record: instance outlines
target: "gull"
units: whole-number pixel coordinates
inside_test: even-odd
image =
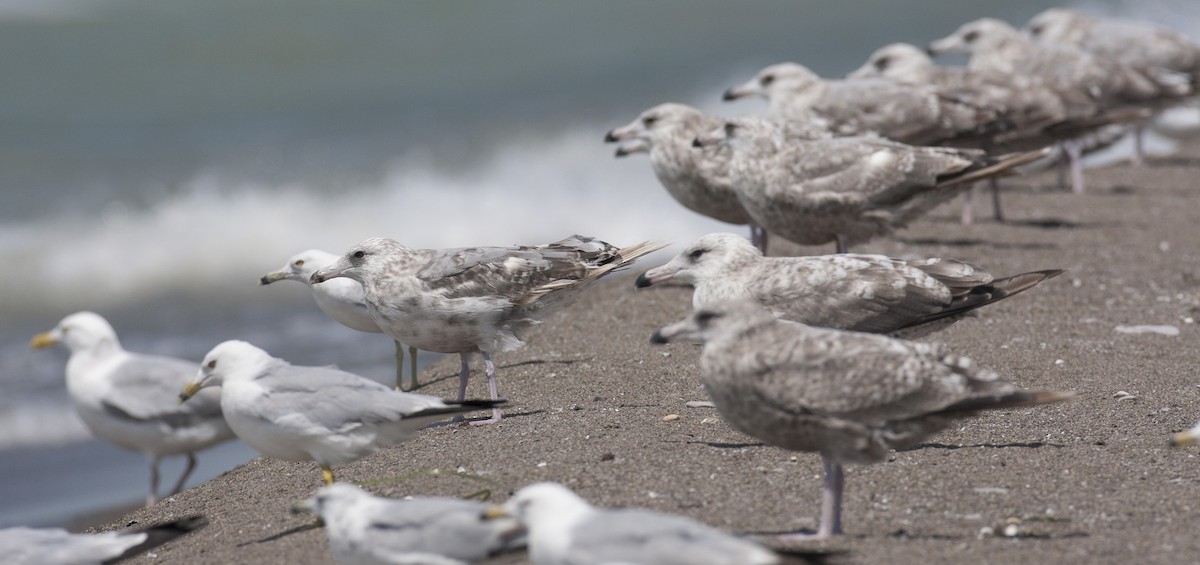
[[[1138,69],[1115,60],[1098,57],[1070,46],[1040,44],[1004,21],[992,18],[982,18],[963,25],[951,35],[929,44],[930,54],[965,53],[970,55],[968,69],[1010,76],[1035,76],[1063,99],[1069,119],[1090,119],[1111,108],[1145,108],[1176,102],[1192,93],[1190,77],[1163,69]],[[1080,161],[1082,148],[1078,143],[1067,143],[1064,148],[1070,164],[1073,188],[1076,193],[1083,192],[1082,166]]]
[[[481,352],[492,400],[499,398],[492,354],[516,349],[523,344],[520,335],[551,308],[561,304],[603,276],[634,263],[640,257],[664,247],[665,243],[645,242],[621,249],[595,238],[575,235],[554,243],[540,246],[480,247],[438,250],[409,248],[387,238],[370,238],[353,247],[339,261],[313,274],[312,281],[318,283],[345,276],[362,284],[372,317],[393,338],[428,351],[460,354],[459,400],[463,399],[470,373],[469,354]],[[496,423],[502,418],[499,408],[495,408],[491,419],[476,423]]]
[[[277,459],[293,461],[314,460],[321,469],[324,482],[331,485],[334,480],[332,467],[360,459],[380,448],[413,439],[418,430],[446,416],[491,407],[500,401],[477,401],[445,402],[437,397],[401,392],[366,378],[330,367],[294,366],[247,342],[232,340],[219,344],[206,355],[194,377],[177,396],[181,405],[209,387],[221,386],[221,406],[230,427],[246,443],[263,454]]]
[[[731,180],[744,207],[756,223],[774,234],[799,244],[817,245],[836,241],[838,253],[845,253],[850,245],[888,234],[969,188],[972,181],[1003,173],[1044,156],[1044,150],[991,158],[979,150],[912,146],[872,136],[806,140],[788,139],[780,126],[759,118],[736,118],[693,141],[700,146],[722,144],[732,148]]]
[[[881,79],[823,79],[804,66],[794,63],[780,63],[763,69],[747,82],[727,89],[723,97],[727,101],[752,96],[761,96],[768,100],[771,117],[782,122],[797,120],[818,122],[835,135],[853,135],[876,134],[905,143],[924,145],[959,136],[966,132],[988,127],[996,117],[991,110],[940,96],[932,89],[923,86],[903,84]]]
[[[100,565],[104,563],[114,563],[142,553],[204,526],[207,522],[201,517],[191,517],[156,526],[123,531],[111,531],[92,534],[75,534],[60,528],[39,528],[17,527],[0,529],[0,553],[8,565]]]
[[[1072,393],[1049,391],[1023,391],[965,357],[953,356],[945,345],[904,341],[875,334],[818,328],[779,319],[753,302],[733,302],[699,309],[682,321],[660,328],[650,339],[657,344],[683,340],[704,343],[700,359],[701,380],[720,415],[735,429],[782,449],[820,453],[825,472],[820,525],[815,535],[789,534],[784,539],[825,538],[841,533],[841,506],[845,464],[866,464],[884,461],[891,450],[912,447],[961,418],[973,416],[984,410],[1015,408],[1066,400]]]
[[[1020,293],[1064,272],[1060,270],[1037,271],[999,279],[978,266],[951,259],[898,260],[881,255],[844,254],[800,257],[765,257],[743,238],[726,232],[703,236],[666,264],[646,271],[636,281],[636,287],[683,285],[694,287],[693,306],[696,310],[734,300],[753,300],[779,318],[818,327],[886,334],[907,339],[916,339],[941,330],[973,313],[979,308]]]
[[[813,552],[796,552],[796,560],[787,561],[769,549],[749,540],[739,538],[687,518],[641,509],[604,509],[595,507],[563,485],[546,482],[532,484],[520,489],[504,505],[492,508],[486,515],[489,519],[513,516],[527,528],[530,559],[534,565],[769,565],[800,562],[817,563],[828,554]]]
[[[31,346],[40,349],[63,343],[71,352],[66,369],[67,390],[78,414],[94,436],[126,449],[144,454],[150,463],[150,487],[146,502],[147,507],[158,501],[159,461],[167,455],[187,455],[187,465],[182,475],[172,489],[170,494],[180,493],[196,464],[195,452],[233,438],[234,434],[223,418],[219,391],[213,390],[202,395],[190,406],[178,406],[174,399],[179,389],[195,373],[197,365],[193,362],[175,358],[134,353],[123,349],[112,326],[101,315],[84,310],[65,317],[52,330],[33,336]]]
[[[484,560],[492,556],[524,547],[524,529],[514,520],[481,520],[489,505],[473,501],[451,498],[422,497],[407,499],[392,499],[373,495],[351,484],[338,483],[318,489],[312,497],[297,505],[295,510],[318,514],[323,522],[334,557],[343,565],[460,565],[464,563]]]
[[[639,141],[648,148],[652,169],[662,185],[672,197],[687,209],[723,222],[738,225],[750,224],[751,238],[759,249],[766,250],[766,232],[754,224],[740,203],[735,190],[730,185],[729,174],[730,150],[724,146],[693,147],[692,142],[696,137],[720,125],[722,119],[705,115],[694,107],[676,103],[664,103],[644,111],[631,123],[611,130],[606,135],[605,142],[622,142]],[[630,152],[618,149],[618,158]]]
[[[322,250],[310,249],[292,256],[284,267],[263,276],[260,280],[260,285],[267,285],[280,280],[290,280],[300,282],[310,289],[317,305],[323,312],[335,321],[354,330],[371,333],[383,333],[369,313],[361,285],[349,279],[332,280],[314,285],[310,280],[312,274],[321,268],[335,262],[339,256]],[[395,340],[396,387],[402,390],[413,390],[418,387],[417,378],[417,348],[409,346],[410,370],[411,379],[407,388],[403,387],[404,344]]]

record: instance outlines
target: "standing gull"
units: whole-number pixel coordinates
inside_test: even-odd
[[[348,279],[331,280],[323,283],[311,284],[311,275],[319,269],[335,262],[339,256],[321,250],[311,249],[292,256],[283,268],[264,275],[259,282],[264,286],[280,280],[289,280],[301,282],[311,290],[315,301],[320,309],[336,322],[355,330],[371,333],[384,333],[371,316],[366,305],[362,286],[356,282]],[[417,388],[417,348],[409,346],[410,370],[410,382],[407,388],[403,387],[404,344],[394,340],[396,365],[396,387],[402,390],[412,390]]]
[[[700,360],[701,380],[718,411],[731,427],[783,449],[821,453],[825,475],[820,524],[815,536],[793,534],[784,537],[814,537],[822,540],[841,533],[841,504],[844,482],[843,465],[876,463],[885,460],[890,450],[911,447],[959,419],[986,410],[1022,407],[1069,399],[1070,393],[1047,391],[1022,391],[991,372],[975,366],[968,358],[951,355],[944,345],[904,341],[873,334],[816,328],[778,319],[752,302],[723,304],[698,310],[682,321],[659,329],[651,338],[656,344],[684,340],[704,342]]]
[[[207,522],[201,517],[191,517],[156,526],[123,531],[110,531],[91,534],[76,534],[60,528],[39,528],[17,527],[0,529],[0,554],[4,557],[6,565],[95,565],[115,563],[162,545],[180,536],[205,526]]]
[[[757,247],[766,252],[766,232],[754,224],[739,202],[736,192],[730,185],[729,174],[730,150],[724,146],[693,147],[692,141],[698,136],[719,126],[723,121],[719,118],[707,116],[694,107],[675,103],[666,103],[651,108],[641,113],[632,123],[608,131],[605,142],[619,142],[640,141],[648,147],[653,171],[666,191],[686,208],[719,221],[738,225],[751,224],[751,238]]]
[[[794,560],[789,560],[754,542],[736,537],[687,518],[640,509],[603,509],[595,507],[564,486],[556,483],[536,483],[519,489],[504,505],[489,510],[487,518],[514,517],[529,530],[529,556],[534,565],[774,565],[786,563],[819,563],[826,554],[797,552]]]
[[[66,370],[67,390],[80,417],[94,436],[126,449],[143,453],[151,463],[150,488],[146,505],[157,503],[159,480],[158,464],[163,456],[186,455],[188,464],[170,494],[181,492],[196,464],[195,452],[232,438],[234,434],[222,416],[219,390],[208,391],[188,406],[178,406],[174,399],[180,389],[195,373],[197,364],[182,359],[133,353],[123,349],[112,326],[99,314],[84,311],[67,316],[51,330],[34,336],[31,345],[37,349],[62,343],[71,351]]]
[[[1006,172],[1046,155],[1043,150],[993,158],[978,150],[912,146],[872,136],[808,140],[789,139],[781,126],[758,118],[737,118],[694,140],[699,146],[723,144],[732,148],[731,179],[741,202],[756,223],[771,232],[799,244],[817,245],[836,241],[838,253],[845,253],[850,245],[892,232],[970,187],[970,182]]]
[[[418,430],[447,416],[494,406],[498,401],[444,402],[436,397],[402,392],[357,375],[329,367],[294,366],[246,342],[231,340],[218,345],[206,355],[195,377],[177,396],[182,405],[208,387],[221,386],[221,406],[230,427],[246,443],[263,454],[277,459],[293,461],[313,460],[319,465],[325,484],[333,484],[334,477],[331,467],[360,459],[380,448],[413,439]]]
[[[629,265],[642,256],[666,246],[660,243],[645,242],[621,249],[594,238],[577,235],[543,246],[481,247],[440,250],[408,248],[389,238],[371,238],[350,249],[338,262],[312,275],[314,284],[346,276],[362,284],[370,311],[377,324],[395,339],[429,351],[460,354],[459,400],[464,397],[470,372],[469,354],[481,352],[492,400],[499,398],[492,354],[516,349],[522,345],[521,332],[538,323],[538,318],[605,275]],[[476,423],[494,423],[502,419],[499,408],[494,409],[492,419]]]
[[[347,483],[337,483],[320,489],[295,509],[319,515],[324,525],[332,553],[342,565],[394,565],[407,564],[438,565],[461,565],[467,562],[481,561],[495,555],[524,547],[524,529],[514,520],[480,520],[489,507],[480,502],[451,498],[424,497],[408,499],[394,499],[375,496]]]
[[[752,300],[771,311],[776,317],[813,326],[884,334],[907,339],[916,339],[947,327],[982,307],[1022,292],[1064,272],[1059,270],[1036,271],[1001,279],[974,265],[951,259],[898,260],[879,255],[846,254],[802,257],[765,257],[741,237],[726,232],[702,237],[665,265],[648,270],[635,281],[638,288],[659,285],[686,285],[694,287],[693,308],[700,309],[733,300]]]

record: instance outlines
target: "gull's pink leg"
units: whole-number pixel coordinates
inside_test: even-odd
[[[1084,191],[1084,182],[1082,162],[1082,145],[1074,141],[1066,145],[1067,152],[1070,162],[1070,166],[1073,193],[1081,195]]]
[[[194,453],[189,452],[187,455],[187,464],[183,473],[175,485],[172,490],[171,495],[177,494],[182,491],[186,483],[186,481],[195,468],[197,461]]]
[[[1133,136],[1134,134],[1134,154],[1132,162],[1133,166],[1143,166],[1145,163],[1144,141],[1145,125],[1140,123],[1134,127]]]
[[[1000,222],[1006,221],[1001,205],[999,180],[995,177],[990,177],[988,180],[992,195],[993,207],[993,216],[995,221]]]
[[[489,390],[491,399],[494,401],[499,399],[494,365],[488,353],[482,352],[485,365],[485,372],[488,379]],[[486,420],[478,420],[469,422],[472,425],[482,425],[496,423],[500,421],[502,417],[501,410],[497,407],[493,407],[493,417]]]
[[[794,541],[825,540],[829,539],[834,535],[841,535],[843,532],[841,524],[841,510],[844,487],[844,470],[841,464],[825,459],[824,464],[824,481],[820,524],[815,534],[795,533],[778,536],[781,541]]]
[[[969,188],[963,194],[963,206],[961,216],[961,224],[967,226],[972,225],[974,220],[973,207],[973,202],[974,188]]]
[[[150,506],[154,504],[158,501],[157,492],[159,484],[159,478],[158,465],[160,460],[158,456],[154,456],[151,460],[150,491],[146,500],[146,506]]]

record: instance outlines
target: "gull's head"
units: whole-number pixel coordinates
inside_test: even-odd
[[[884,78],[901,81],[918,81],[923,79],[934,65],[928,54],[923,50],[913,45],[905,43],[893,43],[880,48],[871,54],[867,61],[863,66],[847,75],[851,79]]]
[[[1082,36],[1091,22],[1091,18],[1077,11],[1059,8],[1050,8],[1032,17],[1023,29],[1026,34],[1039,42],[1049,44],[1063,44],[1074,45],[1083,40]]]
[[[294,514],[302,512],[318,515],[326,522],[330,522],[332,516],[339,515],[345,510],[357,504],[358,502],[372,498],[372,495],[356,486],[346,483],[335,483],[317,489],[311,497],[295,505],[292,510]]]
[[[697,109],[683,104],[673,103],[664,103],[645,110],[633,122],[609,131],[605,137],[605,142],[626,142],[634,140],[640,140],[648,145],[647,151],[656,143],[667,140],[671,136],[675,135],[682,129],[685,138],[698,133],[696,129],[703,120],[704,114]],[[618,150],[618,156],[624,155]]]
[[[757,73],[753,78],[746,82],[728,89],[723,93],[723,100],[728,101],[751,96],[758,96],[770,99],[776,95],[785,96],[794,93],[801,92],[817,84],[821,81],[820,77],[808,68],[795,63],[788,62],[768,66]]]
[[[38,349],[49,347],[60,343],[66,346],[72,353],[76,352],[93,351],[99,348],[119,345],[115,331],[109,323],[101,316],[92,312],[84,311],[70,315],[63,319],[51,330],[37,334],[31,339],[31,347]]]
[[[953,33],[945,38],[932,42],[928,47],[928,53],[933,56],[951,53],[972,54],[996,48],[1015,38],[1020,38],[1020,32],[1003,20],[992,18],[982,18],[964,24]]]
[[[195,378],[185,386],[179,397],[181,404],[205,388],[223,385],[226,381],[238,379],[252,379],[270,364],[272,357],[260,348],[241,340],[229,340],[216,345],[204,358]]]
[[[311,275],[321,268],[333,263],[339,259],[337,255],[322,250],[310,249],[297,254],[291,257],[286,265],[261,277],[259,285],[267,285],[282,280],[293,280],[306,284],[310,284]]]
[[[714,280],[738,269],[744,268],[747,264],[761,257],[761,253],[745,238],[731,233],[715,233],[704,236],[690,245],[669,262],[661,266],[648,270],[636,279],[635,286],[641,288],[652,286],[693,286],[705,280]]]
[[[484,518],[512,517],[527,528],[533,535],[539,529],[555,525],[568,525],[587,515],[592,509],[590,504],[566,487],[557,483],[544,482],[529,485],[520,489],[503,505],[489,509]]]
[[[312,284],[318,284],[334,278],[342,277],[349,278],[365,285],[367,279],[384,268],[390,260],[398,252],[408,251],[406,247],[393,240],[385,238],[369,238],[353,247],[332,264],[320,269],[311,275],[310,280]]]
[[[681,341],[693,343],[706,343],[725,336],[735,335],[747,329],[762,324],[776,321],[774,315],[757,303],[749,300],[736,300],[709,305],[694,311],[681,321],[662,327],[651,336],[651,343],[662,344]]]

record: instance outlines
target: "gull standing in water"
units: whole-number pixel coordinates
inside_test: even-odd
[[[348,279],[338,279],[316,284],[311,283],[311,275],[319,269],[335,262],[339,256],[322,250],[312,249],[293,255],[284,267],[261,277],[260,284],[265,286],[280,280],[288,280],[300,282],[310,289],[317,305],[323,312],[335,321],[354,330],[371,333],[385,333],[377,325],[367,309],[362,286],[356,282]],[[417,374],[417,348],[408,345],[410,364],[410,379],[408,388],[403,387],[404,344],[394,340],[396,367],[396,387],[401,390],[413,390],[418,387]]]
[[[480,247],[439,250],[408,248],[389,238],[370,238],[352,248],[337,262],[312,274],[314,284],[346,276],[362,284],[370,311],[377,324],[395,339],[429,351],[460,354],[459,400],[464,397],[470,372],[469,354],[481,352],[492,400],[499,398],[492,354],[513,350],[523,345],[520,333],[537,323],[545,313],[604,276],[629,265],[641,257],[666,245],[648,241],[621,249],[597,239],[576,235],[544,246]],[[500,408],[494,408],[492,419],[474,423],[494,423],[501,420]]]
[[[187,406],[179,406],[175,399],[178,391],[196,372],[197,364],[183,359],[134,353],[123,349],[112,326],[98,314],[85,311],[67,316],[51,330],[34,336],[32,347],[43,348],[63,343],[71,352],[66,369],[67,390],[80,417],[95,436],[126,449],[143,453],[150,462],[151,472],[147,506],[157,502],[159,478],[158,465],[163,456],[186,455],[188,464],[170,494],[181,492],[196,464],[195,452],[233,438],[234,434],[223,417],[219,390],[206,391]]]

